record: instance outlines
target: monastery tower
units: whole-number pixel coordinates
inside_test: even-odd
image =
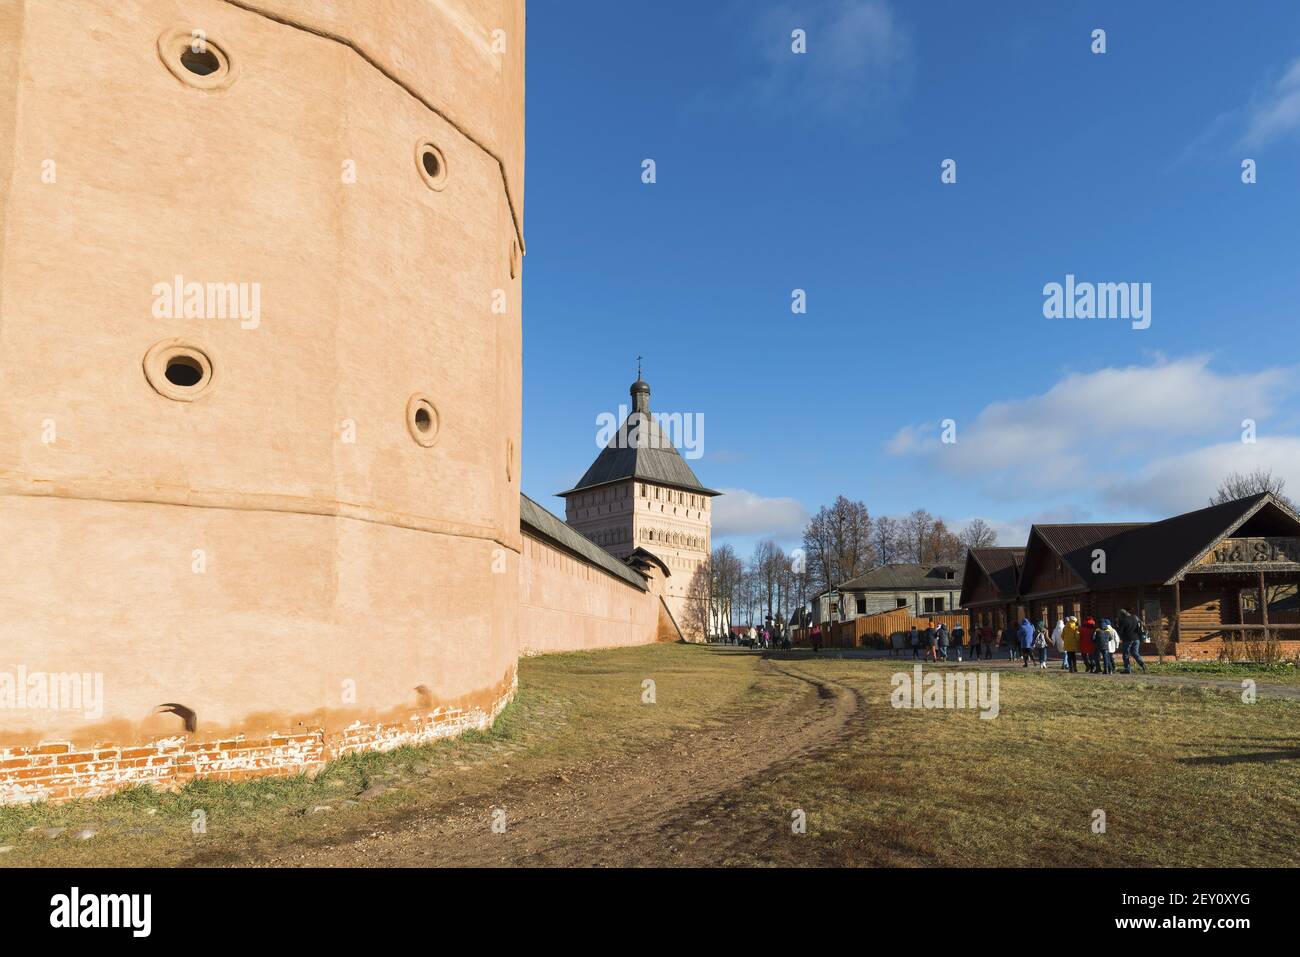
[[[670,571],[663,597],[684,634],[699,640],[696,618],[686,610],[692,575],[709,558],[713,498],[721,493],[703,486],[650,410],[650,386],[640,377],[630,386],[631,412],[574,488],[560,494],[566,501],[566,523],[619,559],[626,559],[639,548],[651,553],[665,564]]]

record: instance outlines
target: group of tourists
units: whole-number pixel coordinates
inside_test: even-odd
[[[747,628],[733,629],[721,638],[722,643],[760,649],[776,649],[789,650],[792,646],[791,640],[783,628],[774,629],[769,625],[759,629],[752,625]]]
[[[1033,661],[1040,669],[1046,669],[1049,646],[1062,656],[1062,670],[1078,672],[1081,661],[1087,674],[1112,674],[1116,672],[1115,654],[1121,653],[1124,673],[1131,674],[1133,662],[1145,673],[1147,669],[1141,654],[1141,645],[1150,639],[1141,620],[1126,609],[1120,609],[1115,625],[1106,617],[1099,623],[1091,615],[1080,625],[1076,616],[1071,615],[1059,620],[1050,633],[1045,618],[1034,625],[1026,615],[1018,625],[1010,624],[1003,631],[1002,642],[1012,660],[1019,656],[1027,669]],[[986,625],[981,631],[991,636],[993,630]]]
[[[1078,672],[1081,663],[1086,673],[1111,674],[1116,672],[1116,654],[1121,655],[1124,673],[1132,673],[1133,663],[1146,673],[1146,665],[1141,654],[1141,645],[1150,639],[1141,620],[1126,609],[1121,609],[1114,624],[1106,617],[1099,622],[1088,616],[1081,625],[1073,614],[1059,620],[1050,631],[1045,618],[1034,624],[1027,615],[1018,623],[1009,623],[1000,635],[989,624],[973,628],[969,636],[969,660],[990,660],[1000,642],[1010,660],[1020,659],[1023,667],[1047,668],[1049,649],[1061,656],[1062,670]],[[920,629],[913,625],[906,640],[914,658],[929,661],[962,661],[967,654],[967,635],[959,622],[950,630],[943,622]]]
[[[950,633],[945,623],[940,622],[935,626],[928,625],[923,630],[919,630],[914,623],[907,638],[914,659],[923,657],[928,661],[950,660],[950,653],[954,651],[957,662],[962,661],[966,640],[965,628],[958,622]],[[972,649],[972,658],[976,654]]]

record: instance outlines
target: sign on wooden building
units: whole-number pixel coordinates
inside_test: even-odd
[[[1228,538],[1221,541],[1201,562],[1202,567],[1220,566],[1225,570],[1229,569],[1238,570],[1244,567],[1300,564],[1300,538],[1289,537]]]

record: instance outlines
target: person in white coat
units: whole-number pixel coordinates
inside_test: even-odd
[[[1051,643],[1056,652],[1062,656],[1062,669],[1068,669],[1068,662],[1064,652],[1064,643],[1063,636],[1065,624],[1065,620],[1061,617],[1056,623],[1051,636]]]

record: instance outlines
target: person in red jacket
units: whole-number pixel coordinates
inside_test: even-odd
[[[1087,673],[1093,673],[1098,671],[1097,662],[1097,646],[1093,639],[1093,635],[1096,629],[1096,620],[1092,617],[1088,617],[1081,628],[1080,637],[1080,651],[1084,658]]]

